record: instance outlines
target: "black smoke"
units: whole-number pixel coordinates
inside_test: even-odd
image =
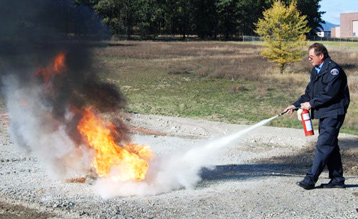
[[[70,0],[0,0],[0,68],[1,92],[4,96],[10,116],[10,134],[13,140],[19,145],[27,147],[32,151],[38,151],[49,146],[50,138],[54,141],[60,136],[60,141],[68,142],[73,141],[75,145],[81,144],[81,140],[76,130],[80,115],[73,113],[72,109],[81,110],[92,104],[97,112],[111,112],[125,108],[126,102],[124,97],[115,85],[101,81],[98,75],[101,71],[96,65],[93,54],[93,50],[107,47],[105,43],[110,37],[109,29],[101,23],[100,17],[89,7],[77,4]],[[49,81],[45,83],[45,78],[36,72],[39,67],[45,68],[50,65],[59,53],[65,54],[65,61],[66,67],[62,75],[52,74]],[[61,159],[74,148],[70,146],[65,150],[58,149],[60,155],[54,155],[52,160]],[[122,122],[116,120],[117,127],[124,139],[128,130]]]
[[[59,77],[53,78],[55,93],[58,95],[54,101],[56,109],[60,109],[68,101],[73,100],[76,105],[80,100],[73,99],[74,90],[83,102],[83,97],[90,101],[93,95],[96,106],[102,110],[112,110],[118,106],[124,106],[121,100],[122,96],[113,86],[99,82],[96,68],[93,66],[92,49],[96,47],[106,46],[101,41],[109,38],[110,34],[108,28],[101,23],[100,19],[90,8],[76,4],[72,1],[64,0],[18,0],[14,1],[10,0],[2,0],[0,3],[0,41],[1,75],[12,74],[17,74],[26,87],[29,81],[33,81],[33,71],[37,66],[47,66],[60,51],[66,53],[66,62],[67,68],[66,77]],[[96,97],[95,92],[101,97]]]

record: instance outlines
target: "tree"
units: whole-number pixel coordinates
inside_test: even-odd
[[[320,4],[321,0],[301,0],[297,1],[297,8],[302,14],[307,16],[306,18],[308,22],[308,26],[311,28],[310,35],[316,35],[316,31],[321,29],[323,24],[326,22],[320,17],[326,12],[319,11],[320,7],[321,7]],[[281,1],[285,2],[287,6],[294,0],[281,0]]]
[[[307,16],[308,24],[308,25],[311,29],[310,34],[312,35],[316,35],[316,33],[315,32],[321,28],[322,28],[322,25],[320,25],[326,22],[320,17],[326,12],[323,12],[319,11],[320,7],[320,4],[319,4],[321,0],[301,0],[297,2],[297,7],[302,13],[302,14]]]
[[[303,49],[306,45],[306,34],[311,30],[307,25],[308,22],[305,15],[301,15],[296,6],[296,2],[294,1],[287,7],[281,1],[275,1],[272,7],[263,12],[264,17],[255,24],[257,28],[255,32],[265,40],[264,46],[266,47],[261,53],[262,56],[277,64],[282,74],[287,64],[301,60],[304,54]]]
[[[162,18],[163,12],[161,5],[163,4],[162,1],[158,0],[140,0],[139,3],[137,12],[137,21],[136,25],[139,31],[140,35],[142,39],[148,39],[160,34],[161,30],[161,22],[163,22],[163,16]]]
[[[177,0],[176,2],[176,6],[177,12],[176,10],[177,18],[176,16],[177,26],[184,40],[186,37],[186,35],[188,35],[190,31],[190,26],[192,19],[192,6],[191,1],[183,0]]]
[[[102,22],[110,28],[112,35],[117,35],[121,36],[126,35],[128,39],[132,36],[140,36],[145,39],[167,34],[174,35],[180,34],[184,38],[190,35],[196,35],[202,39],[212,39],[223,38],[227,40],[244,35],[254,35],[258,19],[263,17],[262,12],[271,7],[276,0],[190,0],[192,1],[184,0],[68,0],[75,2],[78,7],[84,6],[94,9],[97,14],[102,18]],[[297,8],[302,15],[306,15],[307,25],[312,29],[311,33],[314,34],[314,29],[318,29],[323,22],[321,16],[324,12],[317,11],[321,8],[319,4],[320,0],[280,0],[280,2],[288,7],[293,1],[297,1]],[[67,29],[74,29],[70,26],[72,21],[78,18],[68,18]],[[74,28],[79,32],[83,32],[87,27],[81,26]]]
[[[220,31],[224,36],[227,41],[230,37],[236,33],[237,20],[237,16],[236,1],[232,0],[219,0],[217,4],[217,9],[219,17],[218,25],[220,29]]]
[[[270,0],[240,0],[242,1],[237,1],[236,6],[236,8],[238,16],[237,18],[238,22],[237,32],[242,35],[254,35],[255,25],[255,24],[258,20],[258,19],[262,17],[262,12],[266,9],[270,7],[272,3]]]
[[[123,6],[122,6],[121,2],[110,0],[103,0],[98,2],[99,3],[94,6],[95,11],[103,18],[103,22],[109,26],[111,30],[113,35],[120,35],[124,28],[123,21],[122,23],[123,14],[121,10]]]
[[[136,22],[138,18],[138,11],[139,3],[143,1],[139,0],[98,0],[98,3],[94,4],[94,8],[97,13],[103,18],[102,21],[109,26],[111,30],[113,35],[117,35],[126,34],[128,39],[131,37],[133,27],[134,27]],[[90,0],[85,0],[88,1]]]
[[[217,33],[217,29],[218,17],[216,7],[216,1],[218,0],[192,0],[193,8],[193,18],[194,30],[196,34],[197,34],[199,38],[204,39],[208,37],[212,37],[216,38]]]

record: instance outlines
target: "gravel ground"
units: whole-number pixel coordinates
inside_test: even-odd
[[[223,148],[212,161],[213,169],[204,168],[201,172],[201,181],[192,189],[177,189],[154,195],[117,197],[105,199],[93,192],[93,185],[89,179],[84,182],[81,178],[65,179],[52,178],[46,173],[45,168],[36,158],[16,149],[6,133],[7,121],[3,115],[0,125],[0,218],[165,218],[358,218],[357,208],[358,178],[356,174],[346,174],[347,189],[316,189],[307,191],[295,185],[295,182],[301,180],[312,159],[312,148],[317,136],[305,137],[302,130],[263,126],[247,134],[233,145]],[[135,133],[132,141],[151,146],[156,156],[164,156],[192,148],[231,133],[243,130],[249,126],[222,123],[174,117],[134,115],[129,120]],[[357,136],[340,134],[342,150],[357,147]],[[325,171],[316,185],[328,182],[328,175]]]

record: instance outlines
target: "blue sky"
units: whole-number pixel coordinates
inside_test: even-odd
[[[341,13],[354,12],[358,12],[358,0],[321,0],[320,3],[321,7],[319,11],[326,11],[326,13],[322,15],[322,20],[324,20],[331,23],[339,25],[340,23],[340,15]]]

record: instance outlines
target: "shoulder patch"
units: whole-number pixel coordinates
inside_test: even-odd
[[[334,76],[338,75],[339,74],[339,70],[335,68],[331,70],[330,73]]]

